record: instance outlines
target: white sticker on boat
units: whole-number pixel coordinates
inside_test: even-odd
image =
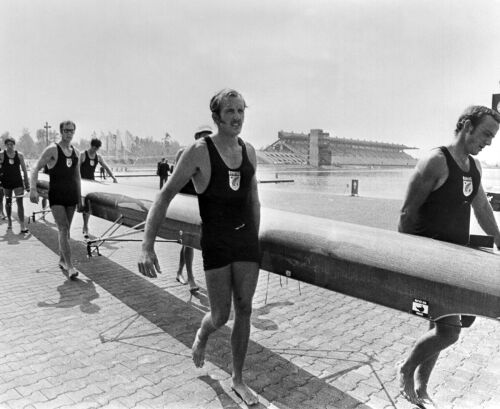
[[[412,305],[412,313],[419,316],[424,317],[428,317],[429,313],[429,306],[427,301],[419,299],[414,299]]]

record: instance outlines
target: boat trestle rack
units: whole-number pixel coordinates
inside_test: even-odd
[[[99,256],[101,256],[99,249],[101,245],[107,242],[121,242],[142,241],[142,239],[127,238],[127,237],[144,232],[144,228],[145,222],[142,222],[130,227],[122,233],[116,234],[119,228],[123,226],[123,216],[121,216],[115,220],[109,228],[99,237],[91,239],[87,238],[85,241],[87,245],[87,253],[88,257],[92,257],[92,254],[95,253]],[[176,240],[156,239],[155,242],[166,242],[182,244],[182,238]]]

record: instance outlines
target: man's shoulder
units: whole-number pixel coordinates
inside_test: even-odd
[[[440,148],[436,148],[427,152],[417,163],[417,169],[424,170],[440,172],[446,171],[447,169],[446,155],[444,153]]]
[[[208,147],[205,138],[200,138],[184,149],[185,153],[191,152],[190,153],[190,154],[201,155],[208,152]]]

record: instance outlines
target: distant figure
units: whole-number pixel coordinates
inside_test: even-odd
[[[82,179],[91,180],[95,180],[95,170],[98,164],[101,166],[101,171],[105,169],[116,184],[117,180],[113,174],[113,173],[104,160],[97,152],[103,143],[98,138],[93,138],[90,143],[90,148],[80,154],[80,173]],[[83,227],[82,232],[85,239],[89,238],[88,227],[88,222],[90,215],[87,211],[82,211],[83,221]]]
[[[471,106],[464,111],[457,121],[454,140],[448,145],[433,149],[429,155],[418,162],[413,175],[410,180],[400,217],[399,228],[400,232],[433,238],[439,240],[464,245],[469,244],[469,230],[471,205],[480,225],[487,234],[493,236],[497,247],[500,247],[500,232],[494,217],[492,209],[481,184],[481,163],[472,157],[491,143],[499,128],[500,114],[486,107],[480,106]],[[428,381],[441,351],[455,343],[459,338],[461,327],[470,327],[475,320],[475,316],[458,315],[446,317],[431,323],[430,330],[418,340],[409,355],[398,369],[398,373],[401,393],[410,402],[420,407],[434,405],[427,391]],[[470,266],[472,275],[475,266]]]
[[[199,288],[194,279],[192,267],[194,256],[194,249],[188,246],[181,246],[179,264],[176,280],[185,286],[186,282],[183,276],[183,268],[186,266],[187,278],[191,294],[198,292]],[[208,136],[212,134],[212,130],[210,126],[200,126],[194,135],[195,140]],[[190,181],[181,189],[179,193],[191,195],[196,195],[196,193],[192,180],[188,180]],[[176,153],[175,164],[177,164],[185,148],[182,148]],[[172,174],[174,168],[172,166]]]
[[[160,190],[163,186],[163,184],[167,182],[169,174],[170,168],[170,167],[166,158],[162,158],[162,159],[157,165],[157,175],[158,175],[160,179],[159,184]]]
[[[59,253],[59,265],[62,270],[67,273],[69,279],[76,279],[79,273],[74,266],[71,258],[70,237],[70,230],[75,208],[81,209],[81,182],[79,160],[79,153],[71,144],[76,128],[75,122],[64,121],[60,123],[61,142],[53,143],[46,147],[31,173],[31,185],[36,186],[38,178],[38,173],[46,164],[49,170],[50,181],[49,188],[49,203],[58,231]],[[31,189],[30,196],[31,202],[38,203],[39,197],[37,189]]]
[[[105,180],[106,178],[106,172],[104,168],[105,167],[100,166],[100,178]]]
[[[2,168],[0,164],[0,219],[3,220],[7,219],[7,217],[4,212],[3,199],[4,201],[4,194],[2,184],[3,169]],[[0,154],[2,150],[0,146]]]
[[[22,153],[14,150],[15,140],[9,137],[4,142],[6,149],[0,153],[0,166],[2,169],[2,185],[6,203],[5,207],[8,224],[7,229],[12,229],[12,200],[14,195],[17,203],[18,217],[21,229],[19,233],[24,234],[29,232],[25,225],[23,200],[24,190],[29,191],[30,185],[25,162],[24,157]]]
[[[173,174],[157,196],[148,213],[141,253],[138,263],[139,271],[147,277],[155,277],[161,272],[154,248],[155,238],[170,203],[183,186],[191,179],[198,194],[199,209],[202,222],[201,245],[210,310],[203,318],[200,327],[196,333],[192,348],[192,358],[196,367],[202,367],[205,362],[205,349],[210,335],[228,321],[232,305],[234,305],[234,324],[231,336],[232,360],[232,389],[248,405],[258,404],[258,396],[244,383],[242,374],[248,346],[253,298],[258,280],[260,255],[258,237],[260,221],[260,205],[255,174],[257,163],[255,149],[239,137],[244,122],[246,102],[236,90],[224,89],[212,97],[209,106],[218,131],[213,135],[199,139],[184,151]]]

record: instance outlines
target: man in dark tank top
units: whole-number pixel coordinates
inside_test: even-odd
[[[172,199],[191,179],[197,192],[202,225],[201,244],[208,296],[211,309],[203,318],[192,347],[192,355],[195,366],[200,367],[204,365],[206,344],[210,335],[228,321],[233,299],[235,316],[231,338],[232,354],[232,389],[248,406],[258,403],[257,395],[243,382],[242,374],[249,339],[252,302],[259,275],[259,249],[258,236],[260,221],[260,205],[255,174],[256,168],[256,155],[253,147],[238,137],[244,121],[246,104],[241,94],[234,90],[224,88],[210,100],[210,108],[217,130],[215,134],[198,140],[184,151],[173,173],[161,190],[148,213],[141,254],[138,264],[140,273],[148,277],[156,277],[160,270],[153,244],[159,228],[165,218],[166,211]]]
[[[69,121],[62,121],[60,125],[61,140],[46,147],[31,173],[31,184],[34,188],[30,191],[30,201],[38,204],[39,197],[37,189],[38,173],[47,165],[50,179],[49,188],[49,205],[58,229],[59,255],[59,267],[67,274],[69,279],[75,279],[79,274],[72,262],[70,244],[70,229],[75,210],[81,207],[81,182],[79,160],[79,152],[71,144],[76,128],[75,122]]]
[[[114,183],[118,183],[117,179],[102,157],[97,153],[103,143],[98,138],[93,138],[90,143],[90,148],[80,154],[80,173],[82,179],[95,180],[95,170],[98,164],[108,173],[113,180]],[[85,239],[89,239],[88,223],[90,216],[89,212],[84,211],[82,212],[83,224],[82,232]]]
[[[499,128],[500,114],[486,107],[480,106],[470,106],[458,119],[455,131],[455,137],[451,144],[433,150],[429,155],[418,162],[414,173],[411,177],[401,212],[399,224],[399,232],[428,237],[448,242],[464,245],[469,243],[470,212],[472,207],[481,228],[489,235],[493,236],[496,246],[500,248],[500,233],[491,207],[481,184],[481,167],[479,161],[472,157],[491,143]],[[441,351],[453,344],[458,340],[462,328],[472,325],[475,317],[463,315],[446,317],[431,323],[431,329],[419,339],[406,359],[398,368],[399,383],[402,395],[412,403],[424,407],[434,405],[427,391],[428,381]]]
[[[23,154],[15,149],[15,140],[9,136],[4,142],[6,149],[0,152],[0,167],[2,175],[2,183],[3,193],[5,197],[5,207],[8,224],[7,229],[12,229],[12,202],[15,197],[16,201],[21,234],[25,234],[29,232],[25,225],[23,197],[25,188],[28,192],[30,188],[27,170]]]

